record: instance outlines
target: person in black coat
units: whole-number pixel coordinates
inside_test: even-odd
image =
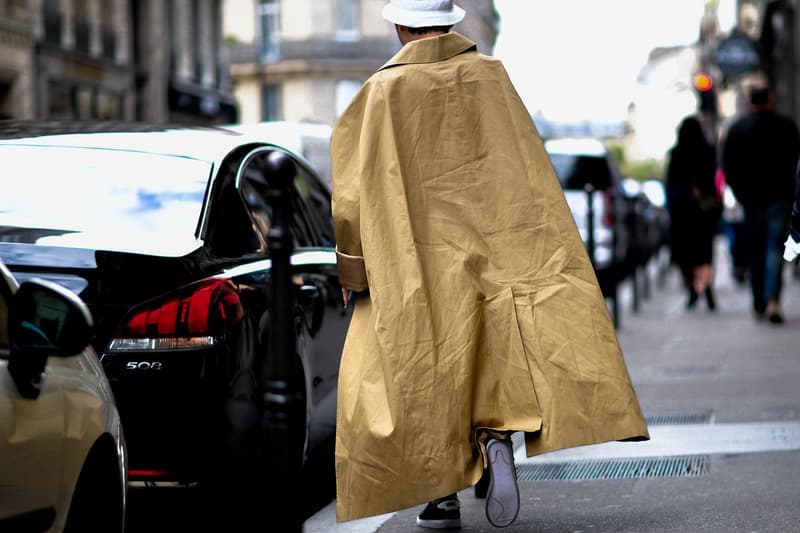
[[[666,176],[667,206],[671,217],[671,259],[680,269],[688,295],[687,308],[693,309],[700,295],[705,295],[709,310],[714,310],[716,306],[713,290],[713,241],[718,229],[722,207],[715,180],[717,161],[715,148],[707,139],[701,123],[697,117],[689,116],[682,121],[678,130],[677,142],[669,152]]]
[[[750,110],[730,127],[724,145],[722,161],[727,181],[745,211],[745,225],[750,245],[750,279],[753,309],[757,318],[766,317],[773,323],[783,323],[783,318],[780,306],[783,268],[782,254],[791,216],[792,202],[795,195],[795,176],[800,150],[800,133],[794,121],[777,113],[773,108],[774,100],[772,91],[767,87],[756,85],[750,89]]]

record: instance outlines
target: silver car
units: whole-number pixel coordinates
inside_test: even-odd
[[[89,344],[93,331],[92,318],[86,305],[72,292],[52,282],[34,278],[19,284],[4,264],[0,263],[0,531],[4,533],[27,532],[122,532],[124,528],[127,488],[126,449],[119,416],[110,387],[96,354]]]

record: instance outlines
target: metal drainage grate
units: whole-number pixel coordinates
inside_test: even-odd
[[[662,457],[573,461],[561,463],[530,463],[517,466],[517,476],[520,481],[616,479],[650,478],[661,477],[698,477],[708,473],[708,456],[678,456],[674,457]]]
[[[707,424],[711,422],[712,416],[712,411],[707,412],[680,414],[646,416],[645,421],[648,426],[658,425]]]

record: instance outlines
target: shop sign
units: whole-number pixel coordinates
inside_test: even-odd
[[[734,33],[723,40],[718,46],[714,58],[717,65],[723,74],[730,77],[740,76],[758,69],[760,65],[760,59],[758,51],[753,41],[745,35],[738,33]]]

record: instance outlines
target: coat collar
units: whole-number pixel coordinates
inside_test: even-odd
[[[444,61],[464,52],[478,49],[475,43],[454,31],[439,36],[412,41],[403,46],[380,70],[404,64],[429,63]]]

